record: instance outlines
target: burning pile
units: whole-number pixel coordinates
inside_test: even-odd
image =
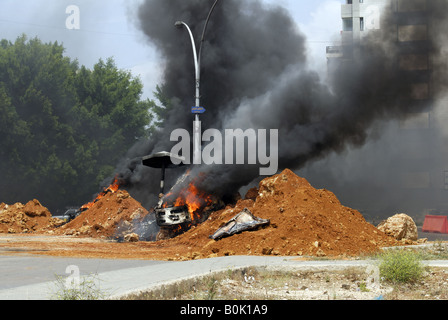
[[[99,194],[98,195],[95,200],[82,206],[80,209],[81,211],[85,211],[93,207],[97,201],[101,200],[103,197],[109,193],[114,193],[118,191],[120,187],[120,184],[117,178],[115,178],[113,182],[110,186],[105,189]]]
[[[80,209],[81,213],[77,218],[54,231],[58,234],[81,236],[87,236],[96,238],[115,239],[132,239],[132,241],[137,241],[145,237],[140,231],[140,226],[144,225],[149,212],[138,202],[130,196],[128,192],[120,189],[120,182],[116,177],[111,185],[98,194],[93,201],[84,205]]]
[[[334,194],[326,190],[318,190],[314,188],[304,179],[299,177],[289,170],[285,170],[283,173],[266,179],[260,183],[258,192],[250,191],[245,199],[240,200],[234,207],[228,206],[223,210],[213,213],[207,221],[174,239],[167,240],[164,246],[174,247],[179,246],[178,259],[188,259],[194,257],[208,257],[228,255],[278,255],[295,256],[299,255],[324,256],[338,256],[342,255],[353,256],[377,251],[380,247],[397,245],[396,240],[388,236],[366,221],[358,211],[346,207],[341,204]],[[245,232],[217,241],[208,238],[244,209],[248,209],[258,218],[270,220],[270,225],[257,231]],[[184,252],[185,246],[189,247],[189,253]]]
[[[172,199],[174,195],[172,193],[165,196],[165,201],[162,207],[166,208],[172,205],[175,207],[185,207],[187,208],[193,222],[198,221],[202,219],[201,213],[202,209],[212,204],[213,202],[212,197],[201,191],[197,188],[194,181],[188,185],[186,189],[180,191],[180,192],[175,199]]]
[[[213,212],[225,207],[224,202],[216,197],[208,194],[197,187],[204,178],[203,174],[193,178],[191,171],[187,171],[178,181],[168,194],[162,197],[159,203],[159,207],[155,210],[157,222],[162,227],[156,239],[161,240],[174,237],[188,230],[193,226],[198,225],[206,221]],[[178,214],[171,214],[178,211]],[[185,219],[182,217],[187,216]]]
[[[372,253],[384,246],[394,246],[400,244],[392,237],[387,235],[366,221],[360,213],[353,209],[343,206],[334,194],[326,190],[319,190],[312,187],[308,181],[299,177],[290,170],[286,170],[280,174],[264,179],[257,188],[249,190],[245,198],[216,212],[217,203],[223,205],[223,201],[217,201],[197,189],[193,179],[183,191],[167,195],[164,203],[178,205],[186,206],[191,214],[193,222],[186,227],[182,234],[168,240],[158,241],[156,237],[162,230],[156,225],[153,212],[147,210],[126,191],[120,189],[116,181],[96,198],[91,204],[84,206],[84,211],[74,220],[60,227],[48,211],[36,199],[25,205],[19,204],[11,206],[0,204],[0,232],[31,232],[48,231],[55,234],[84,236],[131,241],[148,240],[154,242],[140,242],[140,246],[154,259],[180,260],[232,255],[330,256],[355,256],[365,253]],[[215,240],[210,237],[243,212],[261,222],[260,227]]]
[[[125,236],[133,235],[133,239],[138,240],[145,238],[139,229],[145,222],[148,217],[148,212],[141,204],[131,197],[127,191],[116,189],[113,190],[108,188],[109,191],[102,193],[93,203],[74,220],[63,226],[57,230],[57,234],[86,236],[98,238],[117,239],[124,239]]]
[[[21,203],[17,203],[13,205],[9,205],[2,203],[0,205],[0,233],[28,233],[50,231],[56,227],[61,225],[63,221],[52,217],[48,209],[40,204],[39,200],[33,200],[24,205]]]

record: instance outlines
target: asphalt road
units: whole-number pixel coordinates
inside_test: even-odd
[[[0,256],[0,292],[12,288],[32,285],[50,281],[55,281],[58,276],[67,277],[72,274],[70,266],[77,266],[80,276],[101,274],[106,272],[115,271],[139,267],[148,267],[154,265],[164,264],[164,262],[156,261],[111,260],[62,258],[41,256],[29,256],[25,255],[21,256]]]
[[[36,256],[0,256],[0,300],[49,300],[55,292],[56,275],[70,277],[71,273],[66,273],[68,266],[76,266],[79,270],[81,276],[92,276],[99,281],[101,291],[116,299],[131,293],[135,293],[166,284],[181,280],[208,274],[212,272],[219,272],[231,269],[255,266],[262,267],[311,269],[310,270],[335,268],[339,269],[352,266],[367,266],[372,263],[368,261],[304,261],[296,260],[290,257],[261,257],[237,256],[180,262],[142,261],[89,259],[73,259]],[[429,265],[448,267],[448,261],[432,261]]]
[[[448,234],[434,233],[430,233],[422,232],[421,227],[418,230],[419,239],[420,238],[427,238],[429,242],[430,241],[448,241]]]

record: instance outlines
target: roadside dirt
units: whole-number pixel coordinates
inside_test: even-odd
[[[128,298],[142,300],[241,300],[292,300],[297,301],[304,300],[308,301],[313,300],[448,300],[448,269],[435,268],[430,271],[419,282],[400,285],[393,285],[386,283],[375,283],[372,278],[367,276],[365,268],[350,267],[339,270],[315,270],[311,271],[301,270],[281,271],[267,270],[260,268],[249,268],[215,275],[193,280],[188,280]]]

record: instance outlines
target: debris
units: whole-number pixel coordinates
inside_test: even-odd
[[[26,233],[41,232],[53,229],[64,223],[58,219],[52,218],[51,214],[48,209],[41,204],[38,200],[32,200],[25,204],[17,203],[13,205],[9,205],[2,203],[0,205],[0,233]]]
[[[139,235],[135,233],[130,233],[132,234],[128,234],[124,236],[124,241],[127,242],[138,242],[139,240]]]
[[[231,251],[235,255],[250,255],[313,256],[331,257],[336,256],[356,256],[360,254],[377,252],[381,247],[401,245],[398,241],[382,232],[366,221],[359,211],[343,206],[334,194],[327,190],[314,188],[307,180],[298,176],[290,170],[286,170],[279,174],[265,179],[260,182],[256,199],[241,199],[233,206],[228,206],[222,210],[212,213],[207,221],[193,229],[163,243],[164,249],[179,253],[182,258],[187,254],[181,251],[189,247],[188,251],[200,251],[203,257],[207,257],[213,254],[221,256]],[[254,232],[244,232],[209,243],[211,234],[215,235],[219,229],[226,225],[245,208],[260,219],[269,220],[270,224]]]
[[[75,219],[57,230],[57,234],[90,236],[91,237],[112,239],[116,238],[123,239],[124,236],[134,233],[138,234],[137,230],[145,221],[149,213],[140,203],[131,197],[127,191],[123,190],[119,190],[115,192],[109,192],[96,202],[87,210],[83,212]]]
[[[271,221],[262,219],[256,217],[246,208],[236,216],[229,221],[225,226],[221,228],[214,234],[210,238],[214,240],[219,240],[223,238],[227,237],[246,231],[254,230],[267,225],[271,222]]]
[[[399,241],[418,241],[418,230],[416,225],[414,221],[411,217],[403,213],[395,215],[380,223],[377,228],[387,234],[393,237]]]
[[[73,221],[59,228],[47,229],[49,216],[41,210],[33,211],[33,218],[26,215],[22,205],[22,216],[28,219],[47,219],[44,224],[26,226],[27,233],[42,229],[54,235],[64,235],[81,236],[105,239],[115,239],[120,242],[140,240],[130,247],[125,244],[112,248],[112,243],[103,244],[109,249],[82,252],[83,255],[92,256],[97,255],[127,257],[131,255],[146,259],[165,260],[188,260],[200,258],[234,255],[262,255],[295,256],[348,257],[377,252],[381,247],[386,247],[402,245],[399,241],[381,231],[364,219],[359,211],[343,206],[333,193],[324,189],[316,189],[305,179],[298,176],[290,170],[285,170],[280,174],[262,180],[257,188],[252,190],[251,194],[220,210],[211,210],[207,220],[172,238],[160,236],[154,213],[147,210],[126,191],[122,190],[107,193]],[[236,227],[241,218],[245,222],[255,222],[270,221],[254,232],[241,232]],[[15,232],[14,225],[0,223],[1,232]],[[14,206],[9,206],[2,204],[0,208],[0,219],[4,218],[3,212]],[[63,249],[54,254],[68,255],[67,249]],[[210,240],[211,235],[220,241]],[[225,235],[231,231],[231,237]],[[29,214],[33,210],[26,210]]]

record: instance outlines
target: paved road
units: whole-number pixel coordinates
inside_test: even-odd
[[[115,298],[131,293],[142,291],[175,281],[227,270],[252,266],[283,268],[318,269],[325,268],[344,268],[350,266],[366,266],[372,262],[364,261],[299,261],[291,258],[277,257],[259,257],[237,256],[180,262],[140,261],[120,260],[74,259],[47,257],[23,256],[0,256],[0,300],[48,300],[55,292],[55,275],[70,276],[65,273],[68,266],[74,265],[78,267],[81,275],[92,275],[100,281],[101,290]],[[433,261],[429,265],[448,267],[448,261]]]
[[[0,291],[11,288],[35,284],[55,280],[57,276],[67,276],[72,273],[66,273],[68,267],[73,265],[78,267],[81,275],[87,275],[98,274],[113,271],[139,267],[148,266],[159,264],[164,264],[164,262],[158,261],[143,261],[121,260],[82,259],[66,258],[60,258],[40,256],[0,256]]]
[[[421,230],[421,226],[420,228],[419,226],[418,231],[419,238],[427,238],[429,242],[430,241],[448,241],[448,234],[434,233],[426,233]]]

